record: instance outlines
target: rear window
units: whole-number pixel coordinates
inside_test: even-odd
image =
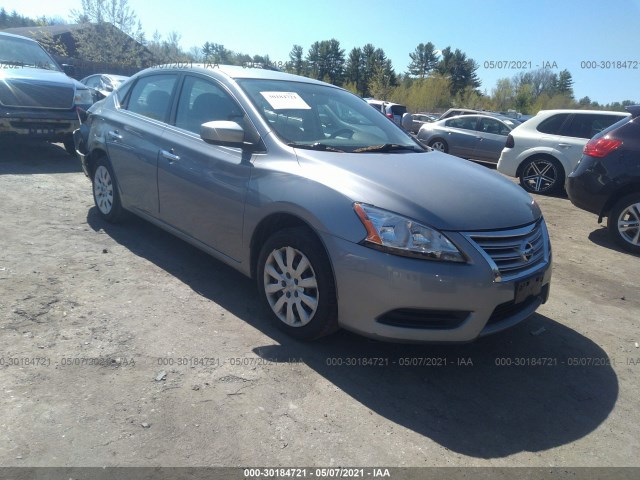
[[[607,128],[606,128],[594,136],[593,138],[600,138],[607,135],[608,134],[612,131],[617,129],[623,126],[632,120],[632,116],[628,116],[618,121]]]
[[[574,114],[571,120],[564,128],[561,135],[578,138],[590,139],[622,118],[617,115],[589,114]]]
[[[571,114],[568,113],[563,113],[554,115],[542,121],[537,127],[537,131],[544,133],[558,135],[560,134],[561,127]]]
[[[395,115],[404,115],[404,113],[407,113],[407,109],[405,106],[401,105],[395,105],[391,106],[391,112]]]

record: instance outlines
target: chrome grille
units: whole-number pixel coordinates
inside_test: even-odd
[[[467,238],[475,245],[489,263],[494,271],[496,281],[504,281],[524,276],[533,271],[549,260],[548,236],[544,222],[541,220],[535,223],[525,227],[509,230],[486,232],[474,232],[466,234]]]
[[[73,105],[75,91],[72,85],[60,85],[52,83],[42,82],[31,80],[10,79],[0,83],[0,103],[6,107],[60,109],[71,109]]]

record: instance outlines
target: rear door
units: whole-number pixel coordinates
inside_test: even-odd
[[[466,158],[471,158],[474,152],[476,143],[478,142],[478,135],[476,129],[477,117],[473,116],[463,116],[451,118],[445,121],[444,138],[448,145],[450,154]]]
[[[601,114],[591,113],[575,113],[563,127],[557,146],[558,150],[563,153],[570,167],[569,172],[573,170],[582,156],[582,151],[588,140],[614,123],[622,119],[624,115]]]
[[[247,129],[253,128],[242,109],[224,87],[208,77],[186,74],[180,91],[173,126],[169,127],[164,134],[158,165],[158,181],[160,217],[163,221],[212,248],[236,260],[240,258],[245,197],[251,170],[250,155],[241,149],[208,144],[200,138],[200,127],[202,123],[215,120],[228,120],[237,122]]]
[[[178,78],[178,73],[162,73],[140,77],[132,87],[120,110],[109,110],[105,116],[106,125],[105,138],[108,153],[118,182],[123,203],[126,208],[134,209],[158,217],[157,164],[161,138],[166,126],[171,100]]]
[[[505,145],[507,137],[511,130],[508,126],[496,119],[492,118],[480,118],[476,126],[477,133],[479,138],[476,143],[472,158],[489,162],[497,163],[501,152]]]

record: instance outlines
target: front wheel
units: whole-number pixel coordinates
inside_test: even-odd
[[[122,207],[114,173],[109,161],[105,157],[101,157],[96,163],[92,179],[93,187],[93,195],[95,204],[101,217],[111,223],[118,223],[124,216],[124,210]]]
[[[559,191],[563,186],[565,176],[563,167],[556,159],[545,157],[533,157],[526,160],[522,166],[519,178],[521,186],[527,191],[531,193],[544,194],[550,194]]]
[[[448,153],[448,146],[445,140],[441,139],[435,139],[431,141],[430,141],[428,145],[429,147],[433,148],[433,149],[444,153]]]
[[[640,254],[640,194],[636,193],[624,197],[618,200],[610,211],[607,224],[609,232],[613,240],[619,245],[626,250],[636,254]]]
[[[297,227],[284,229],[275,233],[265,242],[258,259],[257,282],[260,295],[277,326],[293,337],[303,340],[312,340],[332,333],[338,329],[336,292],[330,264],[323,246],[310,230],[306,228]]]

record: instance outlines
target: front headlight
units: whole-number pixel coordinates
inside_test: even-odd
[[[74,105],[89,105],[93,104],[93,98],[90,90],[86,89],[77,89],[75,93],[74,100]]]
[[[368,246],[395,254],[433,260],[457,262],[465,262],[465,258],[453,243],[440,232],[432,228],[419,224],[412,220],[382,209],[359,203],[354,203],[354,210],[363,224],[367,232],[367,236],[364,241]]]

